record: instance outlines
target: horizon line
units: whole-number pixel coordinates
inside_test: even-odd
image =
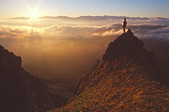
[[[169,19],[169,17],[147,17],[133,16],[121,16],[107,15],[89,15],[75,16],[62,16],[64,15],[54,16],[47,15],[45,16],[38,16],[37,19],[62,19],[60,18],[64,19],[63,18],[67,19],[65,18],[70,19],[78,19],[84,17],[110,17],[125,18],[125,17],[131,19],[132,19],[136,18],[134,19]],[[5,18],[8,19],[15,19],[18,20],[16,19],[20,20],[24,20],[31,19],[31,17],[25,16],[16,16],[18,17]]]

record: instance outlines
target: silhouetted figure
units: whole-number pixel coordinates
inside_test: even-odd
[[[127,25],[126,17],[125,19],[124,17],[123,28],[124,33],[126,33],[125,29]]]

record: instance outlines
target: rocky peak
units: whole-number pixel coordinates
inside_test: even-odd
[[[115,41],[110,43],[104,55],[103,56],[103,60],[106,61],[110,61],[115,58],[121,56],[125,56],[136,57],[134,56],[138,55],[139,52],[143,52],[146,50],[143,47],[144,43],[135,36],[133,34],[131,30],[130,29],[126,32],[128,33],[124,33],[118,37]]]
[[[132,64],[143,67],[145,70],[149,75],[152,78],[162,82],[162,79],[160,79],[160,75],[158,74],[162,74],[159,68],[156,63],[155,59],[152,52],[147,51],[144,47],[144,45],[143,41],[139,39],[134,35],[130,29],[126,32],[128,33],[124,33],[118,37],[117,38],[117,39],[110,43],[104,55],[103,56],[101,61],[97,63],[97,64],[93,70],[93,73],[87,75],[79,81],[79,84],[75,90],[75,94],[80,94],[83,90],[86,86],[87,85],[89,84],[91,80],[100,80],[100,78],[95,78],[99,76],[98,75],[100,71],[99,70],[106,71],[108,72],[106,74],[111,72],[114,70],[118,70],[122,69],[131,64]],[[98,77],[107,77],[108,75],[99,74],[101,75]],[[79,86],[80,84],[84,86],[81,86],[83,89],[80,89],[79,90]],[[99,72],[98,73],[94,73],[98,70]],[[104,70],[107,68],[109,68],[108,70]]]
[[[0,111],[5,112],[43,112],[53,108],[53,103],[47,87],[43,85],[43,84],[39,79],[39,78],[33,76],[24,70],[21,66],[21,57],[19,57],[15,56],[12,52],[10,52],[2,47],[1,45],[0,47],[0,94]]]
[[[4,68],[8,67],[12,68],[10,67],[17,67],[15,68],[21,67],[21,62],[22,64],[21,57],[18,56],[18,57],[13,54],[12,52],[8,52],[8,50],[4,49],[1,45],[0,47],[0,65],[4,65],[2,66],[0,66],[0,68]]]
[[[110,62],[116,59],[117,58],[121,58],[123,57],[128,58],[134,61],[134,63],[138,64],[139,65],[144,65],[146,69],[151,69],[152,65],[156,65],[156,62],[152,52],[147,51],[144,47],[144,45],[143,41],[139,39],[134,35],[133,34],[131,30],[130,29],[126,32],[128,33],[124,33],[118,37],[115,41],[110,43],[105,53],[102,58],[103,61],[108,61]]]

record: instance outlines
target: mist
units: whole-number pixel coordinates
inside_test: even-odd
[[[97,60],[101,58],[105,51],[109,43],[119,36],[122,32],[122,27],[121,23],[123,20],[122,16],[120,19],[115,17],[109,18],[96,19],[96,21],[92,20],[88,17],[88,19],[81,19],[77,18],[65,20],[52,19],[52,21],[48,22],[50,20],[41,20],[37,22],[33,22],[31,25],[29,20],[19,20],[22,22],[18,22],[18,20],[12,20],[8,22],[4,23],[0,25],[0,44],[10,51],[15,53],[18,56],[22,56],[22,66],[29,72],[36,76],[43,77],[61,77],[66,78],[77,79],[91,71],[95,64]],[[133,31],[136,36],[144,41],[146,49],[153,51],[159,65],[165,74],[169,74],[168,67],[169,69],[169,55],[168,51],[169,47],[169,20],[161,18],[127,18],[128,22],[128,27]],[[15,22],[15,25],[11,24]]]

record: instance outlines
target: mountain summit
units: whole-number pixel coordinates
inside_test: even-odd
[[[129,29],[127,33],[124,33],[120,36],[113,42],[110,43],[104,55],[103,56],[103,61],[108,61],[110,62],[119,57],[120,58],[124,57],[132,59],[134,61],[139,64],[146,65],[146,66],[150,64],[155,64],[155,60],[153,56],[153,54],[152,52],[148,52],[144,47],[144,45],[143,41],[139,40],[136,36],[135,37],[130,29]]]
[[[104,112],[111,111],[121,111],[125,112],[138,111],[169,111],[169,89],[157,80],[161,73],[157,65],[152,52],[147,51],[144,47],[144,43],[135,36],[133,34],[130,28],[127,33],[124,33],[118,37],[115,41],[110,43],[106,51],[101,60],[97,63],[95,67],[91,72],[81,79],[77,85],[73,99],[67,105],[60,109],[56,109],[56,111],[87,111],[91,112],[98,111]]]
[[[132,60],[135,64],[139,65],[144,67],[151,77],[155,78],[157,80],[162,82],[163,80],[159,74],[163,74],[158,67],[158,66],[154,57],[153,52],[149,51],[148,51],[144,48],[144,44],[142,40],[138,39],[132,32],[130,28],[127,32],[128,33],[124,33],[120,36],[113,42],[110,43],[104,55],[103,56],[102,60],[105,62],[111,62],[111,61],[124,58]]]
[[[114,58],[124,56],[133,57],[133,58],[139,55],[140,52],[145,52],[145,48],[144,50],[143,45],[144,43],[136,37],[134,36],[130,29],[129,29],[127,33],[124,33],[120,36],[113,42],[110,43],[109,46],[106,51],[104,55],[103,56],[103,60],[106,61],[112,61]]]

